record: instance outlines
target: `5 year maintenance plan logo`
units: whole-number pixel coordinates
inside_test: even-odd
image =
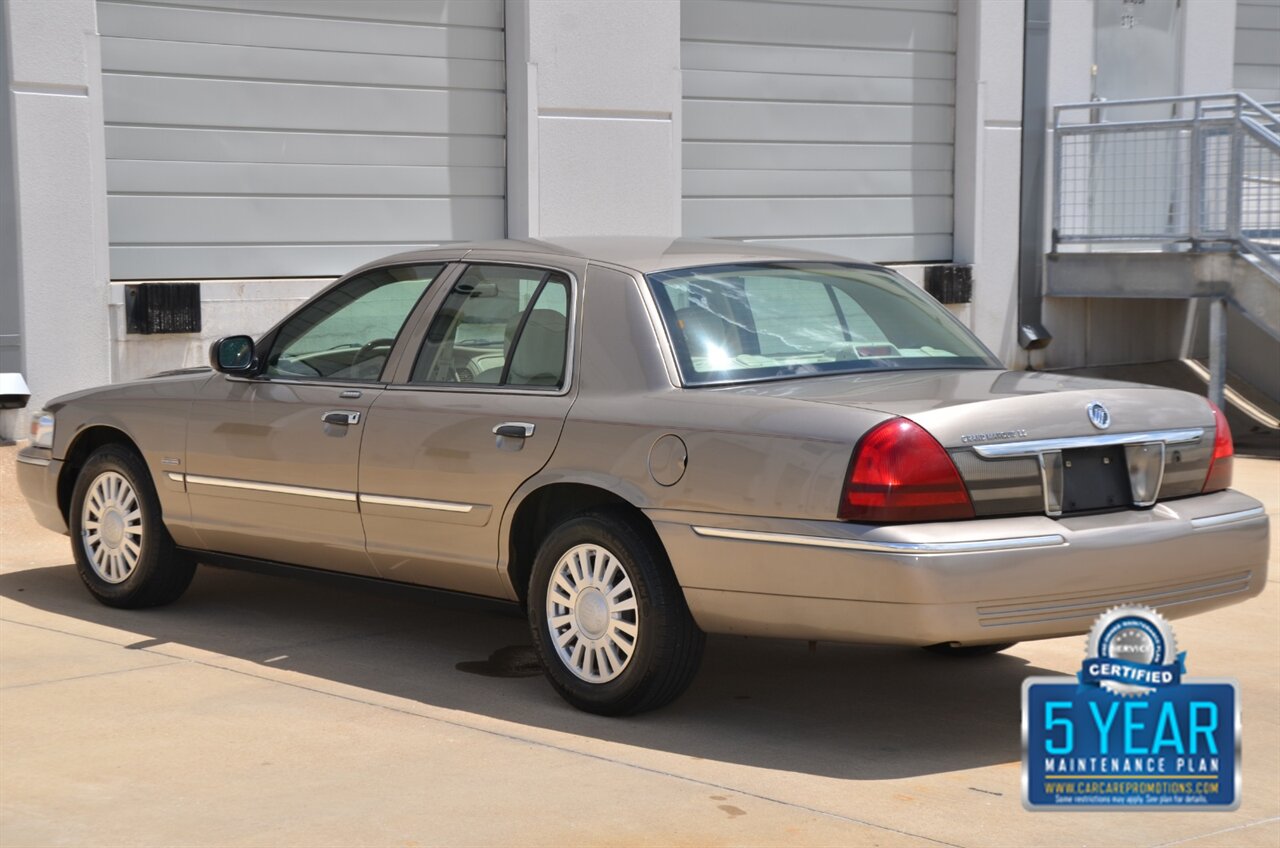
[[[1185,653],[1178,653],[1171,625],[1157,612],[1149,607],[1132,605],[1113,608],[1098,617],[1087,639],[1086,656],[1076,677],[1032,677],[1024,681],[1022,693],[1023,803],[1028,810],[1117,809],[1231,810],[1239,806],[1241,786],[1241,727],[1237,683],[1231,680],[1185,678]]]

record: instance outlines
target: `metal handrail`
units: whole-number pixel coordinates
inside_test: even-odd
[[[1065,244],[1136,242],[1192,251],[1234,249],[1253,258],[1280,281],[1280,109],[1236,91],[1215,94],[1060,104],[1054,108],[1053,251]],[[1133,111],[1158,111],[1167,106],[1167,117],[1133,118]],[[1129,112],[1117,121],[1105,121],[1106,114],[1119,110]]]

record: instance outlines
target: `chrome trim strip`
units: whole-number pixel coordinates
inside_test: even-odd
[[[460,513],[470,513],[475,505],[453,502],[447,502],[410,498],[365,494],[361,493],[358,498],[361,503],[431,510]]]
[[[1220,526],[1260,517],[1265,515],[1265,507],[1259,506],[1253,508],[1222,514],[1191,519],[1192,527],[1197,529]]]
[[[167,476],[170,481],[180,483],[185,483],[185,475],[180,472],[167,472]]]
[[[193,474],[187,474],[185,478],[188,485],[194,484],[225,488],[237,489],[351,502],[356,502],[356,493],[323,489],[249,481],[226,478],[211,477]]]
[[[1057,534],[1017,537],[1001,539],[930,543],[884,542],[721,528],[692,526],[693,531],[700,536],[738,540],[831,548],[879,553],[914,554],[937,554],[981,552],[1067,545],[1064,537]]]
[[[1204,435],[1204,428],[1188,428],[1184,429],[1108,434],[989,444],[969,445],[980,456],[986,458],[1000,458],[1029,456],[1048,451],[1058,451],[1071,449],[1159,442],[1170,444],[1194,441]]]
[[[20,453],[16,457],[17,462],[39,467],[46,467],[50,465],[52,460],[49,458],[26,456]]]

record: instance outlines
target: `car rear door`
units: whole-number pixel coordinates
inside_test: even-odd
[[[516,489],[550,460],[577,389],[573,377],[574,323],[579,319],[583,263],[552,266],[508,261],[477,261],[469,264],[422,315],[393,381],[372,405],[361,451],[359,493],[369,556],[380,575],[393,580],[486,595],[504,593],[496,570],[500,517]]]
[[[359,451],[370,408],[383,389],[383,372],[394,366],[395,340],[428,287],[445,269],[443,262],[376,268],[339,283],[303,306],[261,341],[264,370],[255,378],[230,377],[209,379],[193,404],[188,424],[186,468],[175,467],[170,474],[184,481],[189,495],[194,527],[208,550],[365,575],[375,574],[366,553],[357,497]]]

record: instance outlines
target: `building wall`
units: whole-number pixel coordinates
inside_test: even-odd
[[[17,213],[17,253],[20,271],[23,374],[32,391],[31,407],[62,393],[111,380],[107,312],[108,289],[105,172],[100,64],[94,7],[90,0],[51,3],[44,0],[6,0],[8,44],[4,45],[10,72],[8,91],[13,150],[13,200]],[[3,423],[10,437],[26,424],[23,416],[7,415]]]
[[[0,338],[23,333],[23,369],[35,394],[34,403],[76,388],[205,361],[207,340],[231,332],[260,333],[326,282],[329,277],[203,280],[204,330],[200,335],[136,336],[124,333],[124,286],[109,285],[106,168],[100,40],[94,0],[4,0],[9,80],[8,134],[13,145],[10,198],[18,226],[5,228],[0,210],[0,248],[10,238],[9,267],[0,264]],[[682,231],[683,116],[680,0],[504,0],[507,148],[505,227],[511,237],[622,233],[674,236]],[[1006,0],[964,0],[956,5],[952,257],[974,267],[974,301],[952,309],[1012,367],[1052,367],[1177,356],[1186,320],[1185,304],[1155,302],[1049,300],[1043,319],[1056,338],[1047,350],[1028,356],[1016,342],[1023,4]],[[1185,0],[1185,49],[1178,88],[1189,93],[1231,88],[1238,40],[1236,4],[1227,0]],[[1050,55],[1050,103],[1087,100],[1091,92],[1095,0],[1053,0]],[[133,73],[128,45],[116,44],[111,60],[113,73]],[[1241,0],[1240,26],[1249,31],[1259,0]],[[844,4],[874,12],[892,0],[859,0]],[[0,418],[0,436],[21,426],[13,415]],[[442,239],[423,219],[421,243]],[[217,6],[214,0],[173,0],[191,6]],[[0,187],[8,162],[0,140]],[[443,0],[416,7],[446,12]],[[232,0],[236,7],[260,6],[260,0]],[[920,266],[901,266],[918,281]],[[131,0],[107,0],[120,8]]]
[[[22,305],[20,279],[13,145],[13,127],[11,113],[10,80],[8,51],[0,52],[0,119],[0,373],[22,372],[21,337],[21,315]],[[7,8],[0,6],[0,47],[8,44]]]
[[[1018,178],[1021,147],[1023,5],[997,0],[958,3],[955,168],[955,263],[973,265],[973,301],[960,316],[1007,365],[1020,368],[1024,360],[1016,338],[1018,254],[1018,231],[1020,219],[1020,182]]]
[[[508,233],[512,238],[585,234],[674,235],[680,231],[680,140],[679,1],[673,0],[508,0]]]

